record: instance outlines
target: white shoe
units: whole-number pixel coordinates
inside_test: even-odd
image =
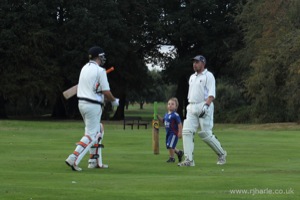
[[[81,171],[83,170],[79,167],[75,165],[75,159],[77,158],[71,155],[69,155],[69,156],[65,161],[66,164],[71,167],[73,171]]]
[[[225,150],[225,153],[223,155],[219,155],[217,163],[218,165],[222,165],[226,163],[226,159],[227,153]]]
[[[178,162],[178,166],[182,167],[183,166],[189,166],[187,167],[193,166],[191,167],[195,166],[195,164],[194,160],[190,161],[189,159],[185,159],[183,162],[179,163]]]
[[[105,169],[108,168],[108,165],[106,164],[101,164],[103,165],[98,167],[101,168]]]
[[[88,168],[91,168],[89,169],[93,168],[97,168],[97,163],[96,159],[89,159],[88,166]]]
[[[89,161],[88,168],[92,169],[93,168],[108,168],[108,165],[104,164],[103,163],[100,167],[97,163],[97,160],[95,159],[89,159]]]

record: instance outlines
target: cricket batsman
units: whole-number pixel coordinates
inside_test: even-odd
[[[101,124],[100,126],[102,111],[102,107],[104,103],[104,97],[107,101],[111,101],[113,106],[119,106],[119,99],[114,97],[110,90],[110,87],[107,78],[106,70],[102,67],[106,61],[105,54],[102,48],[97,46],[94,46],[88,50],[89,59],[88,63],[84,65],[80,73],[77,92],[78,104],[79,110],[82,116],[85,126],[85,130],[83,136],[78,143],[74,151],[68,157],[65,161],[67,165],[71,167],[72,170],[77,171],[83,171],[79,166],[80,162],[88,151],[92,155],[88,167],[91,168],[103,167],[102,162],[99,161],[99,157],[101,161],[103,158],[98,156],[97,151],[101,150],[100,145],[94,149],[95,148],[91,149],[91,147],[95,147],[94,145],[99,143],[103,137],[104,129],[101,130]]]

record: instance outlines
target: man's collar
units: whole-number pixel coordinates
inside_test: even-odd
[[[207,73],[207,69],[206,68],[200,73],[199,74],[203,75]],[[196,71],[195,73],[196,77],[198,74]]]
[[[99,66],[99,65],[96,61],[92,60],[90,60],[89,63],[91,63],[95,64]]]

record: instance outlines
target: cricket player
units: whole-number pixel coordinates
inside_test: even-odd
[[[200,126],[201,130],[197,133],[203,141],[216,153],[218,157],[217,164],[222,165],[226,163],[226,159],[227,153],[222,147],[220,143],[213,133],[212,131],[213,127],[213,120],[214,106],[213,101],[216,95],[215,79],[212,73],[205,68],[206,60],[204,56],[198,55],[192,59],[193,61],[193,68],[195,73],[190,76],[189,82],[188,101],[189,103],[187,107],[187,115],[184,121],[182,134],[183,140],[183,145],[185,156],[185,160],[177,165],[180,166],[195,166],[195,162],[193,157],[194,145],[194,136]]]
[[[103,137],[104,131],[100,124],[102,112],[102,107],[104,103],[104,97],[107,101],[111,101],[113,106],[119,106],[119,99],[114,97],[110,90],[105,69],[100,66],[103,66],[106,60],[105,55],[103,49],[97,46],[91,47],[88,52],[89,62],[83,66],[80,74],[77,93],[79,110],[82,116],[85,126],[85,131],[84,135],[77,144],[77,145],[73,153],[69,155],[65,161],[67,165],[71,167],[72,170],[77,171],[83,170],[78,166],[80,162],[87,152],[89,151],[91,156],[90,157],[88,168],[107,168],[108,166],[102,164],[102,157],[99,156],[98,152],[101,147],[100,142]],[[92,149],[91,147],[96,147]],[[101,154],[101,148],[100,151]]]

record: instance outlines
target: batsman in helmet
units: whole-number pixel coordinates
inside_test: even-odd
[[[101,147],[101,142],[103,138],[104,132],[103,126],[101,124],[102,107],[104,103],[104,97],[107,101],[111,101],[113,106],[119,106],[119,99],[114,97],[110,90],[110,88],[107,77],[106,70],[102,67],[106,61],[105,54],[102,48],[98,46],[94,46],[88,50],[89,62],[83,66],[80,73],[77,92],[78,103],[78,107],[85,125],[84,134],[78,143],[74,151],[68,157],[65,161],[67,165],[71,167],[72,170],[77,171],[83,171],[79,166],[79,164],[88,151],[90,152],[90,156],[88,168],[107,168],[108,166],[102,164]]]

